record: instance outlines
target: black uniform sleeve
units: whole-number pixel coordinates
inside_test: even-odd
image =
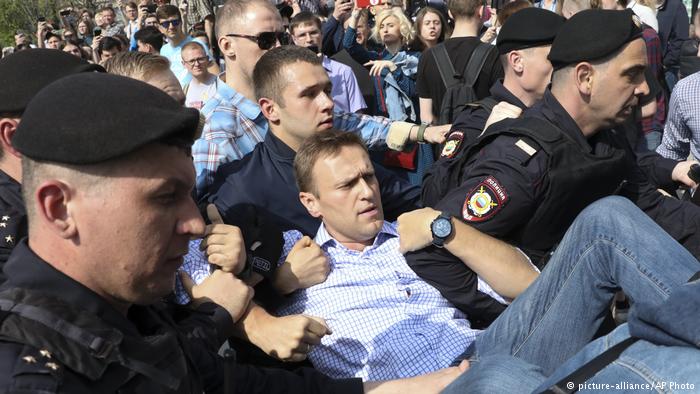
[[[380,186],[381,199],[384,212],[385,220],[390,221],[394,221],[403,213],[417,209],[420,205],[420,187],[412,185],[407,181],[398,177],[391,172],[380,165],[375,165],[375,174]]]
[[[666,231],[670,235],[690,251],[696,258],[700,258],[700,207],[688,201],[682,201],[675,198],[662,195],[652,183],[649,176],[639,165],[634,166],[632,172],[620,192],[632,201]],[[636,155],[627,144],[627,149],[631,155]]]
[[[363,385],[361,379],[357,378],[349,379],[332,379],[310,368],[301,368],[293,372],[283,370],[259,368],[246,365],[236,365],[233,372],[235,393],[246,394],[266,394],[285,393],[292,394],[296,393],[321,394],[356,394],[363,393]]]
[[[478,153],[465,171],[466,178],[461,186],[449,192],[434,208],[438,210],[445,211],[478,229],[499,239],[508,240],[514,231],[525,223],[532,214],[538,202],[547,159],[545,153],[538,150],[532,157],[528,155],[515,145],[518,139],[510,136],[499,136]],[[470,316],[470,320],[489,322],[499,314],[502,310],[493,298],[477,291],[477,276],[467,265],[445,250],[431,246],[406,256],[409,266],[423,279],[439,290],[444,297]],[[531,140],[532,148],[538,148]]]

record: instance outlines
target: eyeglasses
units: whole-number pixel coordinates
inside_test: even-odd
[[[193,66],[196,64],[205,64],[210,59],[206,56],[202,56],[204,57],[201,57],[189,60],[183,60],[185,63],[191,66]]]
[[[181,24],[181,20],[177,19],[175,20],[166,21],[160,22],[160,24],[161,26],[166,29],[170,27],[172,25],[173,27],[177,27]]]
[[[226,34],[227,37],[235,37],[246,38],[257,43],[258,47],[263,50],[268,50],[275,46],[275,44],[279,41],[281,45],[287,45],[289,42],[289,35],[284,32],[263,32],[256,36],[237,34],[232,33],[230,34]]]

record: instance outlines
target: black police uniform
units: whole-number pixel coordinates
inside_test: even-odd
[[[0,170],[0,285],[5,279],[2,269],[16,244],[27,235],[27,223],[25,207],[21,195],[21,186],[18,182],[3,171]]]
[[[101,297],[55,269],[31,251],[26,242],[22,240],[6,265],[7,281],[0,289],[0,392],[87,393],[184,393],[225,392],[224,377],[226,373],[234,383],[235,393],[315,392],[360,393],[362,388],[360,379],[332,380],[312,370],[306,369],[293,373],[280,370],[264,370],[242,365],[234,365],[229,369],[216,353],[223,340],[230,335],[233,325],[228,311],[214,304],[204,304],[195,312],[160,303],[147,306],[132,305],[125,317]]]
[[[227,223],[235,220],[238,214],[237,207],[242,205],[253,204],[276,223],[283,231],[295,229],[309,236],[315,236],[321,221],[310,215],[298,198],[299,191],[294,179],[293,164],[296,153],[270,131],[262,144],[257,144],[253,151],[240,160],[224,164],[218,169],[211,195],[204,197],[216,205]],[[418,208],[420,189],[397,177],[388,171],[377,167],[375,171],[379,184],[386,220],[395,220],[400,214]]]
[[[453,123],[439,158],[436,162],[426,173],[423,180],[423,186],[421,192],[421,205],[433,207],[446,193],[450,189],[459,185],[457,184],[451,185],[446,182],[449,172],[454,171],[454,166],[458,165],[459,159],[465,148],[473,144],[482,133],[487,120],[491,113],[492,105],[503,101],[516,106],[523,110],[528,109],[525,104],[503,86],[502,80],[498,80],[490,89],[491,96],[472,105],[460,113]]]
[[[648,180],[647,176],[637,164],[635,155],[628,143],[625,132],[613,129],[600,131],[587,141],[577,125],[551,93],[547,91],[542,101],[526,111],[522,119],[511,119],[498,123],[486,131],[463,157],[468,158],[459,175],[460,186],[450,192],[434,206],[437,210],[446,211],[481,231],[520,247],[537,263],[561,238],[577,214],[591,202],[608,195],[620,194],[629,198],[696,256],[700,256],[700,208],[689,203],[662,196]],[[406,256],[408,263],[417,273],[438,288],[443,294],[460,308],[465,307],[459,299],[465,297],[464,283],[475,274],[444,249],[429,247]],[[525,127],[535,132],[525,132]],[[474,306],[467,305],[473,312]]]

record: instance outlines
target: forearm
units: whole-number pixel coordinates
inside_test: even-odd
[[[259,340],[255,335],[259,335],[261,330],[260,328],[266,324],[274,318],[274,316],[270,315],[264,308],[258,305],[255,301],[251,301],[245,313],[234,326],[233,336],[247,341],[254,344]]]
[[[511,245],[485,234],[453,217],[453,235],[445,244],[446,249],[465,264],[502,296],[508,298],[515,298],[521,293],[534,281],[538,274],[525,255]]]
[[[420,116],[422,123],[427,124],[432,124],[434,120],[434,115],[432,111],[432,99],[424,98],[419,98],[419,102]]]

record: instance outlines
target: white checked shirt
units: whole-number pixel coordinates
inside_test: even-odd
[[[661,156],[677,160],[686,160],[690,152],[696,159],[700,158],[700,71],[684,78],[677,83],[672,93],[668,118],[665,126],[662,143],[656,150]]]
[[[305,314],[324,318],[333,334],[323,337],[321,345],[314,347],[308,358],[318,370],[334,378],[360,377],[364,380],[384,380],[414,376],[445,368],[468,347],[480,331],[471,328],[466,316],[445,299],[436,289],[419,278],[411,269],[398,249],[399,243],[395,225],[385,222],[373,245],[365,248],[362,252],[347,249],[332,238],[322,224],[314,240],[329,257],[331,272],[324,283],[291,294],[286,304],[277,310],[278,315]],[[285,234],[285,249],[289,250],[301,236],[300,232],[290,231]],[[485,283],[480,281],[480,290],[500,298]]]
[[[321,345],[315,346],[309,355],[309,359],[318,370],[334,378],[360,377],[364,380],[387,380],[420,375],[447,367],[474,341],[480,330],[472,329],[466,315],[454,307],[433,287],[422,280],[412,271],[399,251],[398,235],[395,224],[385,222],[373,244],[360,252],[347,249],[332,238],[322,223],[314,240],[328,256],[331,269],[326,281],[307,289],[293,292],[276,312],[277,316],[304,314],[324,318],[333,334],[323,337]],[[209,275],[209,267],[205,256],[198,249],[199,240],[191,242],[190,250],[182,267],[198,284]],[[298,230],[284,232],[285,242],[283,256],[287,256],[293,245],[303,236]],[[479,278],[479,290],[502,302],[507,302]],[[182,304],[190,301],[177,279],[176,300]]]

